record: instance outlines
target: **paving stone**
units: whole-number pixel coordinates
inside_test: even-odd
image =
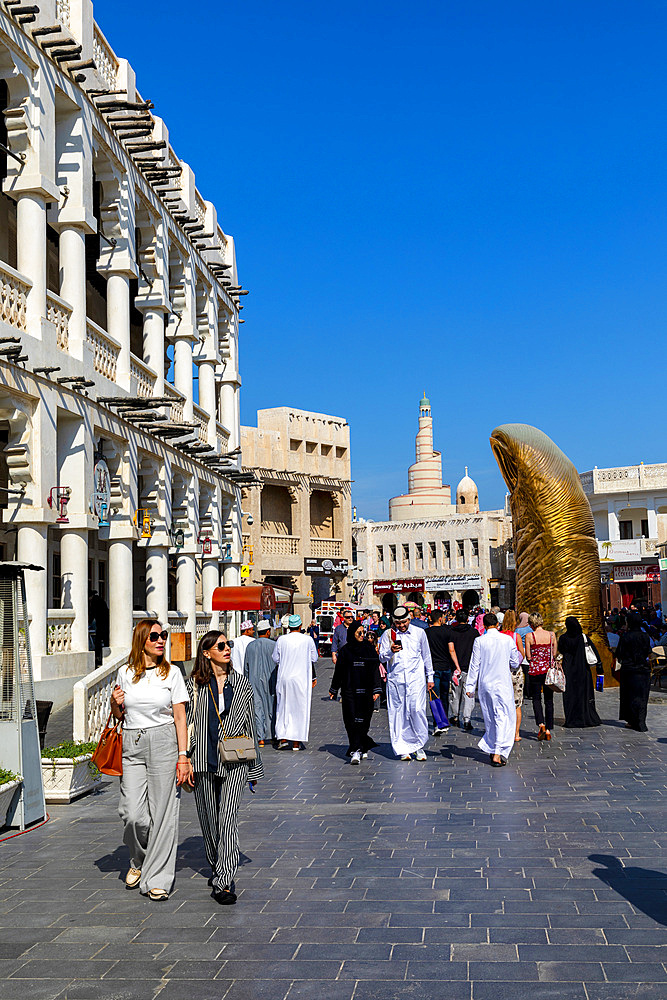
[[[315,698],[309,751],[296,755],[264,750],[266,775],[255,796],[244,799],[240,814],[241,866],[237,877],[238,905],[221,909],[210,899],[200,832],[192,797],[182,797],[176,889],[160,908],[123,885],[128,862],[117,817],[118,782],[104,781],[101,791],[67,806],[53,806],[49,824],[1,846],[0,883],[0,1000],[156,1000],[353,1000],[499,1000],[665,1000],[664,929],[667,879],[664,774],[667,757],[667,709],[651,704],[646,735],[607,725],[593,731],[557,732],[549,746],[535,742],[531,706],[525,705],[525,739],[512,754],[507,768],[494,772],[478,752],[479,712],[475,713],[476,736],[452,730],[423,765],[401,765],[388,750],[386,712],[374,715],[373,732],[381,747],[357,770],[340,758],[345,742],[339,707]],[[598,699],[604,719],[617,717],[618,694],[611,690]],[[332,666],[323,660],[318,667],[326,686]]]

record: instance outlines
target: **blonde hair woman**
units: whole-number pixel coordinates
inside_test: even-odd
[[[139,887],[141,893],[156,901],[166,900],[174,883],[179,809],[178,786],[186,782],[192,785],[192,770],[187,754],[186,704],[189,698],[180,670],[169,663],[164,655],[167,632],[157,620],[145,619],[136,624],[127,666],[120,668],[111,700],[111,709],[114,717],[123,719],[123,772],[120,782],[119,815],[124,824],[123,840],[130,852],[130,869],[125,880],[127,889]]]
[[[545,629],[542,616],[537,613],[528,615],[528,623],[534,631],[525,636],[525,657],[529,665],[530,694],[532,698],[535,720],[538,725],[538,740],[551,740],[554,716],[553,703],[553,691],[544,685],[547,670],[557,656],[556,634]],[[542,705],[542,691],[544,695],[544,712]]]

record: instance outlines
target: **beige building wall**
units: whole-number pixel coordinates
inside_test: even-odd
[[[241,427],[241,440],[244,469],[253,471],[261,485],[244,489],[242,502],[244,561],[250,566],[250,582],[271,582],[280,586],[295,587],[305,604],[328,597],[338,587],[338,596],[348,596],[347,578],[321,579],[313,585],[313,579],[304,575],[304,557],[343,559],[352,564],[351,542],[350,439],[349,424],[342,418],[284,407],[258,410],[257,427]]]

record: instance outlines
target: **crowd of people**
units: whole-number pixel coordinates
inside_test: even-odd
[[[131,863],[124,882],[156,902],[169,898],[175,875],[180,789],[193,791],[210,877],[212,899],[222,905],[236,903],[235,878],[239,861],[238,812],[244,788],[252,790],[264,773],[261,751],[268,742],[280,749],[302,750],[309,737],[311,706],[318,656],[316,627],[305,632],[299,614],[282,618],[282,634],[273,640],[270,621],[242,621],[240,638],[230,642],[221,630],[210,631],[200,640],[189,680],[165,658],[168,630],[149,618],[136,624],[127,665],[119,670],[110,709],[123,726],[119,810]],[[494,768],[506,765],[514,744],[521,741],[523,697],[531,698],[538,742],[554,738],[554,691],[562,692],[565,728],[599,727],[594,688],[602,688],[603,662],[598,649],[573,615],[558,640],[538,612],[491,609],[422,612],[399,605],[390,616],[376,611],[357,616],[352,608],[344,608],[334,630],[332,654],[334,668],[328,696],[333,702],[340,695],[350,763],[358,766],[376,745],[370,733],[375,708],[386,705],[392,751],[401,761],[426,760],[426,744],[456,726],[472,732],[472,712],[478,698],[485,731],[478,744]],[[660,606],[643,611],[615,609],[605,620],[620,688],[620,717],[631,729],[646,731],[651,649],[666,637]],[[433,728],[429,728],[428,705],[432,708]]]

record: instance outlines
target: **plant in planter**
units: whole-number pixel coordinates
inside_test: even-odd
[[[97,745],[96,741],[88,742],[64,741],[53,747],[46,747],[41,751],[42,763],[42,773],[46,803],[70,802],[94,788],[101,780],[100,772],[90,759]]]
[[[22,777],[9,770],[0,767],[0,828],[4,826],[6,822],[6,817],[14,796],[22,781]]]

